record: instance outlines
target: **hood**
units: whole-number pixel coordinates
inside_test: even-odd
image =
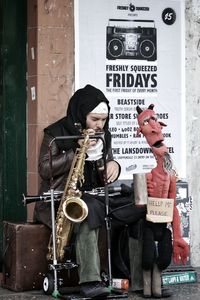
[[[86,118],[87,114],[93,110],[100,102],[104,102],[107,104],[108,108],[108,114],[110,111],[109,102],[108,100],[102,92],[98,89],[91,85],[86,85],[84,88],[77,90],[71,98],[67,109],[67,113],[66,124],[68,128],[69,129],[70,129],[72,134],[76,134],[78,130],[74,124],[75,124],[79,123],[83,129],[87,128],[86,127]],[[108,124],[109,118],[108,118],[104,127],[105,130],[109,129],[108,128]]]
[[[80,124],[82,129],[86,129],[86,118],[87,114],[93,110],[100,102],[105,102],[108,107],[108,115],[110,111],[109,101],[101,91],[93,86],[87,84],[85,87],[76,91],[69,101],[67,112],[65,117],[57,121],[43,130],[45,131],[54,137],[59,136],[80,135],[80,127],[76,126],[76,124]],[[109,131],[108,125],[109,121],[109,117],[108,117],[104,126],[106,146],[110,148],[111,142],[111,135]],[[57,145],[62,149],[69,149],[73,146],[75,141],[64,140],[62,141],[57,141]],[[75,143],[74,147],[78,146]]]

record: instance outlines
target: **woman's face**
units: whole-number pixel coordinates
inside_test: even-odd
[[[103,127],[104,128],[106,121],[108,117],[108,114],[103,113],[97,114],[99,113],[89,113],[86,118],[86,125],[87,129],[93,129],[96,131],[94,132],[102,131]]]

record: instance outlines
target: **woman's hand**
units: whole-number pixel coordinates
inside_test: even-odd
[[[107,183],[109,183],[113,182],[117,179],[119,172],[119,167],[118,163],[117,163],[114,161],[109,161],[107,164]]]
[[[89,139],[89,147],[92,146],[96,145],[97,141],[97,139]],[[95,130],[93,129],[87,129],[88,134],[91,135],[95,135]],[[82,145],[84,139],[80,139],[77,141],[80,146]]]

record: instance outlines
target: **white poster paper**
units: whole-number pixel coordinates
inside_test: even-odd
[[[142,173],[149,172],[156,164],[155,159],[144,137],[137,137],[137,117],[136,106],[139,105],[142,109],[148,107],[152,102],[159,119],[167,125],[163,130],[165,141],[177,172],[181,177],[185,177],[185,157],[184,98],[184,14],[183,1],[179,0],[137,0],[133,2],[121,0],[110,1],[106,0],[75,0],[75,89],[81,88],[90,83],[103,91],[110,102],[111,109],[110,122],[110,130],[112,134],[112,146],[115,159],[120,163],[122,170],[120,179],[132,179],[134,173]]]

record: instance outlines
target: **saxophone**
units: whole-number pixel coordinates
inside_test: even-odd
[[[86,152],[89,146],[89,135],[86,129],[83,132],[84,138],[81,147],[76,150],[64,190],[61,198],[56,217],[55,225],[56,249],[56,256],[59,261],[63,261],[65,252],[64,249],[69,243],[73,227],[73,223],[81,222],[87,217],[88,213],[88,208],[85,202],[81,198],[82,193],[77,187],[78,182],[82,185],[84,181],[84,169]],[[51,235],[48,248],[47,260],[53,260],[52,237]]]

